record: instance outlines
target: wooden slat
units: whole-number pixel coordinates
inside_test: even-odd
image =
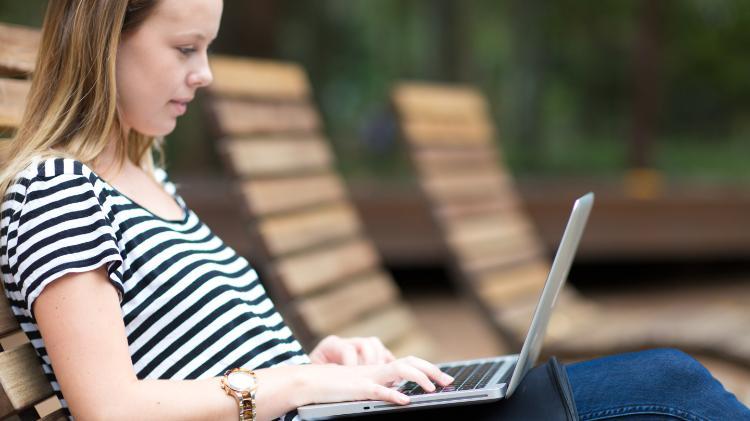
[[[225,149],[233,163],[237,172],[243,176],[265,176],[314,171],[321,171],[331,166],[332,162],[331,152],[321,137],[311,137],[306,139],[284,138],[261,138],[228,140],[224,143]]]
[[[360,239],[302,255],[289,257],[277,261],[274,265],[279,278],[283,283],[286,289],[292,297],[298,297],[323,288],[345,278],[359,273],[363,273],[375,267],[379,262],[376,251],[370,242]]]
[[[332,173],[318,175],[277,179],[251,179],[244,182],[242,188],[247,201],[247,205],[254,214],[263,215],[275,212],[280,212],[337,200],[345,197],[346,191],[341,179]]]
[[[450,221],[446,226],[446,234],[448,242],[456,247],[463,248],[471,248],[472,244],[476,242],[488,241],[504,241],[513,242],[523,237],[534,237],[535,233],[531,221],[527,218],[515,211],[507,211],[501,213]]]
[[[473,88],[441,85],[435,84],[405,83],[399,85],[394,91],[393,98],[401,118],[406,121],[424,120],[472,122],[487,116],[487,105],[482,95]]]
[[[499,173],[485,172],[477,174],[465,174],[452,176],[423,178],[421,182],[424,188],[432,200],[442,203],[447,202],[466,202],[471,199],[484,201],[488,197],[494,195],[504,196],[512,193],[509,180],[506,175]]]
[[[309,103],[267,103],[228,99],[218,99],[212,102],[222,133],[233,136],[274,133],[307,133],[316,132],[321,128],[318,115]]]
[[[523,238],[514,243],[510,243],[503,241],[489,241],[483,244],[478,244],[470,249],[458,249],[454,250],[461,266],[468,273],[478,273],[502,266],[519,263],[531,259],[540,258],[544,256],[545,250],[541,243],[535,239]]]
[[[22,330],[18,329],[7,335],[3,336],[0,340],[0,344],[3,350],[8,350],[12,349],[17,348],[29,342],[29,340],[27,336]]]
[[[40,421],[67,421],[68,419],[65,410],[61,408],[47,415],[40,419]]]
[[[297,306],[298,310],[314,334],[320,337],[334,332],[355,321],[364,314],[387,306],[399,298],[392,279],[382,273],[374,273],[346,283],[342,286],[303,300]]]
[[[0,129],[13,129],[17,128],[21,121],[26,104],[26,100],[30,89],[30,82],[26,80],[0,79]]]
[[[359,322],[337,332],[336,334],[343,337],[367,337],[371,336],[378,337],[387,346],[397,342],[406,336],[412,334],[417,330],[418,326],[412,312],[409,308],[402,304],[398,304],[382,309],[382,310]]]
[[[473,217],[478,217],[483,215],[519,209],[520,199],[514,194],[509,194],[502,197],[492,196],[485,198],[485,200],[466,202],[448,202],[435,205],[436,211],[436,215],[442,220],[448,222],[452,220]]]
[[[0,74],[9,75],[29,74],[33,72],[35,65],[38,50],[41,39],[41,32],[35,29],[2,23],[0,23],[0,61]]]
[[[210,58],[214,79],[210,89],[215,94],[235,97],[240,96],[273,100],[302,100],[309,97],[309,85],[304,71],[296,64],[259,60],[242,59],[223,56],[214,56]]]
[[[402,128],[406,137],[415,147],[434,146],[453,146],[458,147],[463,146],[486,145],[491,143],[494,135],[492,126],[488,122],[476,123],[471,125],[459,124],[453,124],[449,122],[441,121],[435,121],[425,122],[417,121],[415,122],[406,122],[402,124]]]
[[[498,161],[496,155],[491,147],[470,147],[456,149],[434,148],[426,148],[414,150],[412,154],[420,173],[428,176],[432,176],[438,174],[450,174],[475,171],[479,169],[487,171],[497,171]]]
[[[361,228],[358,216],[352,206],[344,202],[339,202],[320,208],[316,208],[301,212],[268,217],[258,223],[258,227],[268,250],[275,255],[284,254],[320,244],[333,240],[354,236]]]
[[[20,329],[19,325],[15,319],[10,309],[9,303],[6,297],[4,295],[0,297],[0,336],[4,336],[12,332]]]
[[[491,303],[495,307],[511,306],[518,302],[521,298],[529,296],[538,297],[541,292],[549,272],[549,265],[543,258],[516,265],[499,268],[490,272],[479,275],[476,287],[480,295],[486,302]]]
[[[17,348],[0,353],[0,384],[12,407],[0,407],[0,416],[8,416],[11,412],[28,408],[52,395],[53,391],[42,369],[37,356],[31,344],[29,343]]]

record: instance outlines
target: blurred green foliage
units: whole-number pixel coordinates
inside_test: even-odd
[[[505,156],[514,171],[522,175],[560,176],[571,175],[619,176],[627,168],[633,130],[636,41],[640,32],[639,7],[643,1],[591,0],[226,0],[223,28],[215,47],[217,52],[283,58],[301,63],[309,72],[316,97],[343,170],[351,177],[403,178],[409,171],[397,143],[388,105],[388,90],[399,80],[414,79],[474,84],[489,96]],[[743,0],[660,0],[661,12],[655,28],[658,34],[657,82],[651,163],[673,178],[750,182],[747,160],[750,155],[750,58],[745,48],[750,30],[750,2]],[[215,166],[205,139],[208,135],[200,110],[188,114],[168,143],[168,155],[177,168],[193,168],[195,159],[207,166]],[[42,0],[0,0],[0,21],[38,25],[41,20]],[[252,24],[253,6],[265,12]]]

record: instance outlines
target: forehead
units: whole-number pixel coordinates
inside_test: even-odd
[[[216,37],[219,27],[223,5],[222,0],[159,0],[158,4],[152,15],[143,24],[148,25],[153,29],[161,30],[170,33],[181,33],[185,32],[198,33],[211,40]]]

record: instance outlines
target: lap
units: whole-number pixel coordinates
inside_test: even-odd
[[[580,419],[585,420],[603,420],[607,419],[630,420],[717,420],[721,419],[750,420],[750,411],[720,385],[700,363],[681,351],[665,349],[661,349],[611,356],[569,365],[566,368]],[[503,413],[507,402],[499,401],[491,403],[423,410],[418,410],[368,416],[363,419],[395,421],[419,419],[495,420]]]

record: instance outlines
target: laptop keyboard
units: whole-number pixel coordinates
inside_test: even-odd
[[[505,361],[491,361],[489,362],[452,366],[442,370],[454,378],[454,382],[449,385],[444,387],[437,385],[435,392],[427,392],[415,382],[407,382],[399,388],[399,392],[409,396],[418,395],[428,393],[438,393],[465,390],[480,389],[486,386],[489,381],[502,366],[504,365]]]

